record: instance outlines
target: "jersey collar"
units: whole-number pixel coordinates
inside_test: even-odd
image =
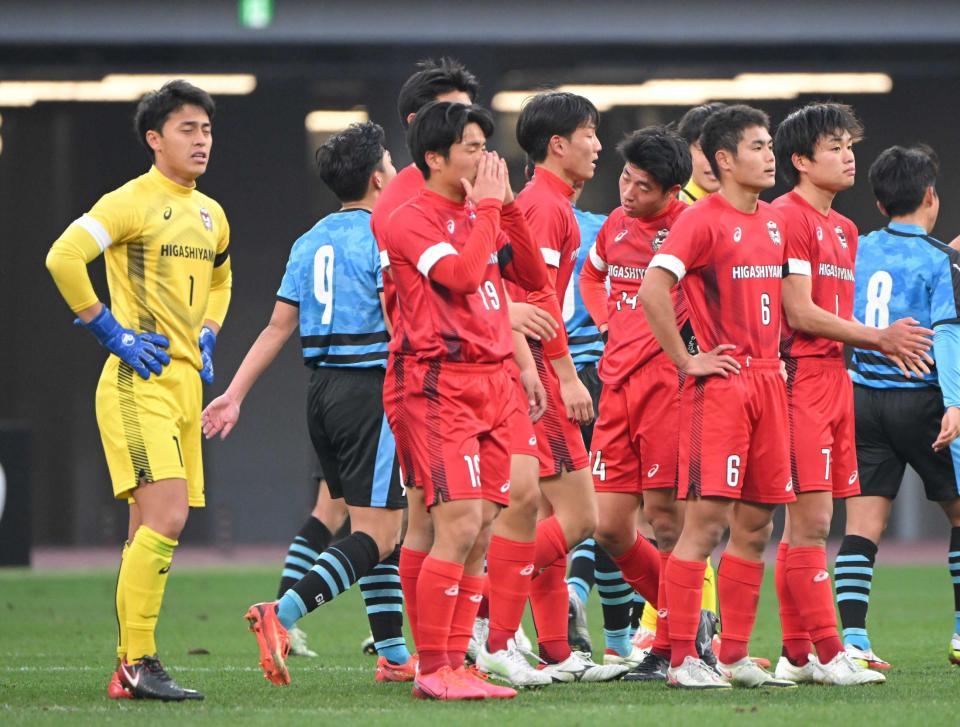
[[[564,196],[567,200],[571,199],[574,191],[573,187],[558,176],[541,166],[536,166],[534,174],[531,183],[540,183],[544,184],[549,188]]]
[[[921,226],[913,224],[908,224],[896,222],[889,222],[885,229],[895,235],[904,236],[927,236],[929,233]]]
[[[177,195],[186,197],[190,196],[195,189],[195,185],[192,187],[186,187],[179,184],[170,179],[160,172],[156,166],[152,164],[147,176],[153,181],[169,192]]]
[[[704,197],[709,193],[698,185],[697,184],[692,177],[683,188],[681,192],[691,199],[692,202],[696,202]]]

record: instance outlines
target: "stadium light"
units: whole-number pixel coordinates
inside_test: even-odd
[[[340,131],[354,123],[363,123],[369,120],[369,113],[364,109],[357,109],[353,110],[315,110],[308,113],[305,119],[305,126],[308,132],[315,133],[332,133]]]
[[[881,73],[744,73],[729,79],[654,79],[641,84],[571,84],[559,86],[556,90],[575,93],[590,98],[601,112],[617,106],[642,106],[646,105],[691,106],[714,100],[746,100],[791,99],[801,94],[829,93],[862,94],[889,93],[893,85],[891,76]],[[496,111],[518,113],[526,100],[537,92],[536,91],[502,91],[493,96],[492,105]]]
[[[169,80],[181,78],[202,88],[213,95],[247,95],[255,90],[257,83],[256,77],[251,74],[109,74],[97,81],[0,81],[0,107],[30,106],[43,101],[78,102],[124,102],[135,101],[149,91],[157,89]]]

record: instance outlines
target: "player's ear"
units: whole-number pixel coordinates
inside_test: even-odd
[[[937,195],[935,189],[932,185],[928,186],[924,194],[923,202],[922,204],[927,207],[932,206],[934,202]]]
[[[808,158],[798,153],[794,153],[791,157],[791,162],[798,173],[805,171],[806,164],[809,160]]]
[[[442,168],[443,155],[440,154],[434,151],[428,151],[425,155],[425,160],[431,172],[439,172]]]
[[[876,203],[877,208],[884,217],[889,217],[889,216],[883,204],[878,200]]]
[[[158,151],[162,143],[162,134],[156,130],[150,129],[145,134],[145,138],[147,143],[154,152]]]
[[[564,156],[566,149],[566,138],[560,135],[553,135],[548,142],[548,150],[553,151],[554,154],[560,157]]]

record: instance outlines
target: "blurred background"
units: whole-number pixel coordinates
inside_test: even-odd
[[[397,167],[410,162],[395,105],[398,90],[418,59],[448,55],[461,59],[483,83],[479,102],[495,109],[498,127],[492,146],[508,157],[519,189],[523,161],[512,134],[522,98],[541,88],[568,85],[593,99],[603,112],[599,134],[606,148],[579,206],[603,214],[618,205],[616,143],[625,132],[647,124],[674,121],[690,106],[710,100],[744,101],[765,109],[775,124],[794,107],[816,99],[853,103],[867,129],[857,152],[860,175],[856,187],[835,205],[865,232],[882,225],[866,179],[867,167],[881,150],[894,144],[929,143],[940,155],[941,218],[934,235],[949,242],[960,232],[960,210],[954,202],[960,174],[960,145],[955,120],[960,107],[960,4],[953,0],[770,3],[761,1],[657,3],[634,0],[444,3],[427,1],[167,0],[163,4],[114,0],[4,0],[0,8],[0,562],[16,560],[27,546],[115,545],[125,537],[126,507],[113,501],[95,421],[93,393],[105,353],[72,321],[43,264],[48,247],[67,225],[104,194],[145,171],[150,161],[130,128],[135,100],[170,78],[186,76],[213,93],[218,105],[211,165],[198,186],[223,204],[232,227],[233,303],[217,347],[216,378],[206,400],[221,392],[270,313],[291,242],[337,205],[314,171],[313,151],[331,132],[368,117],[384,126]],[[229,548],[239,544],[288,542],[315,500],[303,401],[308,372],[301,364],[298,341],[293,340],[247,398],[239,425],[227,441],[205,444],[207,508],[192,514],[183,541]],[[890,536],[906,540],[944,539],[947,525],[915,481],[897,499]],[[90,269],[100,295],[107,295],[101,262]]]

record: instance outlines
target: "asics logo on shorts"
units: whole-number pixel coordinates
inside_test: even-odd
[[[663,619],[667,618],[668,616],[668,610],[666,609],[658,609],[657,614],[658,618]]]
[[[817,583],[822,582],[828,579],[829,575],[827,571],[821,570],[814,576],[813,581]]]
[[[793,490],[793,484],[792,480],[793,479],[789,480],[785,487],[785,492],[789,492]]]
[[[659,464],[655,464],[647,473],[647,477],[653,477],[658,471],[660,466]]]
[[[456,584],[444,590],[445,595],[449,596],[454,597],[458,596],[459,592],[459,586],[460,585]]]
[[[531,446],[535,446],[537,445],[537,441],[536,437],[532,437],[528,440],[528,444]]]
[[[852,485],[857,479],[858,477],[858,470],[854,470],[851,474],[848,480],[848,484]]]
[[[480,592],[469,597],[469,600],[474,603],[481,603],[483,599],[483,596]]]
[[[507,493],[510,489],[511,485],[510,481],[508,481],[501,485],[500,490],[501,493]]]
[[[534,565],[531,563],[526,566],[520,570],[520,576],[528,576],[532,574],[534,570]]]

